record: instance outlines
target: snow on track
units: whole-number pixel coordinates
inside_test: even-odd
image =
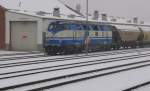
[[[134,86],[142,82],[146,82],[146,81],[150,80],[150,66],[146,67],[137,69],[124,72],[114,74],[106,76],[101,77],[80,82],[67,85],[51,89],[45,90],[42,91],[121,91],[129,87]],[[148,90],[139,90],[140,91],[150,91]],[[137,90],[135,90],[135,91],[139,91]]]
[[[127,54],[123,54],[109,55],[97,57],[94,57],[81,59],[76,60],[78,59],[67,60],[63,60],[59,62],[55,61],[50,61],[46,63],[35,64],[29,65],[24,65],[17,67],[11,67],[5,68],[0,68],[3,70],[0,70],[0,73],[4,73],[16,71],[20,71],[26,69],[26,70],[33,69],[43,68],[52,66],[63,65],[67,64],[74,63],[86,62],[88,60],[89,61],[100,60],[104,60],[105,61],[107,59],[112,59],[118,57],[122,57],[134,55],[137,55],[139,53],[129,53]],[[144,52],[145,54],[150,53],[149,50],[148,52]],[[141,53],[142,55],[142,52]],[[1,67],[1,64],[0,66]]]
[[[130,91],[150,91],[150,83],[149,85],[143,86],[136,89]]]
[[[107,63],[108,64],[110,64],[106,62],[108,62],[112,63],[113,61],[112,59],[111,61],[109,60],[110,61],[106,60],[103,61],[95,62],[85,63],[76,64],[72,65],[72,64],[64,66],[56,66],[58,65],[54,66],[48,66],[47,68],[43,69],[39,69],[35,70],[37,69],[34,70],[22,72],[18,72],[7,74],[2,75],[3,73],[0,74],[0,79],[3,77],[7,77],[12,76],[24,74],[36,73],[40,72],[43,73],[41,72],[45,73],[43,72],[49,72],[47,71],[58,69],[70,67],[74,66],[75,68],[75,66],[84,65],[91,64],[96,65],[97,62],[97,66],[99,62],[100,63],[103,64],[103,65]],[[140,61],[135,60],[137,61],[129,61],[129,64],[131,62],[139,62],[143,59],[141,57]],[[121,61],[125,61],[123,62],[121,63],[128,63],[126,60],[120,59]],[[146,59],[145,57],[144,60]],[[148,57],[147,59],[149,59]],[[4,72],[6,72],[5,70]],[[115,61],[116,59],[114,60]],[[117,59],[117,60],[118,60],[119,59]],[[104,67],[105,67],[105,66],[104,65]],[[76,68],[77,68],[77,67],[76,66]],[[8,73],[8,72],[7,71],[7,73]],[[114,62],[114,63],[115,63],[115,62]]]
[[[22,53],[26,53],[28,52],[23,52],[11,51],[6,51],[0,50],[0,55],[3,54],[11,54]]]
[[[67,57],[74,57],[83,56],[87,56],[84,54],[74,54],[76,55],[72,55],[58,56],[52,56],[37,58],[31,58],[30,60],[28,59],[23,59],[23,58],[19,60],[20,59],[12,60],[9,61],[8,59],[6,62],[6,60],[3,62],[1,63],[4,64],[9,63],[22,62],[35,61],[40,60],[44,60],[58,58],[59,59]],[[90,55],[99,55],[100,56],[114,54],[121,54],[130,53],[141,52],[150,51],[150,49],[146,48],[142,48],[144,49],[138,49],[124,50],[118,50],[114,51],[102,52],[90,53]],[[20,57],[19,54],[18,57]],[[24,56],[23,54],[22,57]],[[9,58],[11,58],[10,56]]]
[[[8,56],[4,56],[0,57],[0,59],[8,58],[19,57],[30,56],[43,55],[45,54],[42,53],[27,53],[23,54],[19,54]]]
[[[67,77],[64,79],[56,80],[48,81],[43,83],[32,85],[26,87],[18,88],[20,89],[15,89],[13,90],[20,91],[21,90],[26,91],[36,88],[47,86],[48,86],[52,85],[66,82],[72,80],[80,79],[93,76],[97,75],[102,74],[113,72],[117,70],[126,69],[132,67],[137,66],[139,65],[135,65],[133,66],[123,67],[121,68],[111,69],[104,71],[99,72],[95,72],[88,74],[82,75],[71,77]],[[38,91],[37,89],[36,91]]]
[[[66,75],[83,72],[91,70],[102,69],[119,65],[122,65],[132,63],[140,63],[138,64],[134,64],[129,66],[123,67],[121,68],[126,68],[134,66],[143,65],[150,63],[150,56],[149,58],[150,53],[150,49],[143,48],[145,49],[141,50],[143,49],[137,49],[132,52],[132,48],[131,50],[127,50],[123,52],[123,50],[116,51],[116,54],[111,51],[112,52],[101,52],[101,54],[108,53],[110,54],[106,55],[96,56],[85,58],[75,59],[71,59],[59,61],[54,61],[54,59],[59,59],[69,57],[76,57],[77,55],[56,56],[44,57],[35,58],[23,59],[19,59],[7,61],[0,61],[0,67],[7,66],[11,65],[11,63],[24,62],[36,61],[41,60],[50,61],[37,64],[32,64],[17,66],[12,67],[0,68],[0,88],[17,85],[26,83],[33,82],[46,79],[53,78],[61,76]],[[126,77],[126,75],[129,71],[130,76],[130,72],[134,74],[133,70],[123,72],[107,76],[93,79],[86,81],[81,82],[63,86],[52,89],[49,90],[54,91],[85,91],[91,91],[90,88],[78,87],[78,84],[84,85],[83,84],[84,82],[88,85],[92,81],[96,79],[98,79],[101,81],[97,84],[95,85],[100,89],[96,90],[94,88],[94,91],[98,91],[102,89],[102,91],[120,91],[126,89],[128,88],[126,87],[134,86],[136,82],[142,81],[141,82],[147,81],[145,77],[141,79],[138,78],[138,80],[133,82],[128,82],[133,84],[119,84],[120,87],[116,87],[116,82],[124,81],[123,79],[119,78],[120,76],[121,78],[123,73]],[[39,87],[57,83],[57,81],[47,82],[40,84],[33,85],[16,89],[13,89],[13,91],[25,91],[31,89],[37,88]],[[106,88],[106,83],[104,87],[103,85],[103,81],[107,83],[107,80],[102,81],[107,77],[110,78],[110,76],[113,77],[115,84],[111,84],[115,87]],[[144,69],[144,71],[148,71],[147,70],[146,68],[150,68],[149,66],[147,67],[140,68],[138,69],[134,69],[135,72],[138,72],[133,76],[140,73],[141,71],[140,70]],[[110,72],[120,68],[116,68],[98,72],[101,73]],[[23,57],[23,55],[14,55],[10,57]],[[66,81],[70,79],[68,78],[69,79],[63,79],[59,81],[61,82]],[[149,76],[149,81],[150,79],[150,71],[147,72],[149,72],[147,76]],[[37,54],[29,54],[29,56],[33,56]],[[0,60],[6,57],[4,56],[0,58]],[[85,75],[80,78],[85,77],[90,75]],[[76,85],[77,89],[74,89],[74,85]],[[120,80],[115,80],[117,79],[116,74],[118,77],[118,79],[122,79]],[[94,53],[92,53],[88,55],[94,55]],[[30,74],[28,75],[24,75],[24,76],[21,74]],[[86,56],[83,54],[79,54],[81,57],[81,55]],[[89,64],[85,62],[90,61]],[[35,69],[31,71],[28,71],[32,69]],[[90,74],[93,75],[97,73],[95,73]],[[77,79],[75,78],[69,78],[72,79]],[[110,85],[111,82],[107,84]],[[96,60],[100,60],[101,61],[96,61]],[[39,68],[43,68],[44,69],[39,69]],[[64,87],[68,87],[69,88],[64,88]],[[12,76],[12,78],[8,77]],[[144,62],[145,60],[145,63],[141,63]],[[27,70],[24,72],[22,71]],[[101,87],[102,84],[103,87]],[[134,59],[131,58],[133,57]],[[119,61],[114,61],[117,60]],[[21,71],[23,72],[18,72]],[[11,72],[10,74],[8,73]],[[34,73],[36,74],[31,74]]]
[[[89,58],[100,57],[98,56],[103,57],[103,56],[106,57],[111,54],[109,53],[110,54],[104,53],[105,54],[101,53],[103,54],[94,54],[90,55],[92,54],[88,55],[79,55],[81,56],[75,55],[77,56],[73,55],[71,56],[57,57],[48,57],[34,58],[29,59],[31,60],[27,59],[23,59],[12,61],[5,61],[1,63],[0,62],[0,66],[5,65],[6,66],[7,65],[11,65],[11,64],[15,66],[16,65],[17,66],[21,65],[20,66],[26,65],[37,64],[41,63],[40,64],[44,63],[53,62],[61,61],[72,60],[76,59]],[[128,55],[131,54],[131,55],[134,54],[138,53],[138,54],[143,52],[141,51],[137,51],[139,52],[134,53],[136,52],[113,52],[112,51],[111,56],[114,57],[114,55],[118,55],[122,54],[122,56],[124,54],[128,54]],[[148,51],[146,52],[148,53],[150,52]],[[147,51],[143,51],[145,52]],[[124,55],[125,57],[126,55]]]
[[[0,88],[2,87],[15,85],[20,84],[26,83],[29,82],[34,82],[34,81],[46,79],[54,77],[59,76],[70,74],[81,72],[86,71],[93,69],[103,68],[112,66],[119,65],[127,63],[131,63],[134,62],[132,63],[143,60],[139,58],[138,59],[128,60],[126,61],[116,62],[104,64],[91,65],[77,68],[72,69],[58,70],[60,71],[49,72],[37,74],[35,74],[27,76],[20,77],[11,79],[12,78],[8,79],[5,79],[0,81]],[[145,59],[146,58],[142,59],[145,60]]]

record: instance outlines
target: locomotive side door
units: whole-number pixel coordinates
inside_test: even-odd
[[[74,24],[73,27],[73,39],[75,43],[75,45],[81,45],[81,41],[82,37],[83,34],[81,30],[82,30],[81,25],[77,24]]]

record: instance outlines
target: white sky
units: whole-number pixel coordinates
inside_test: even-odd
[[[108,15],[117,16],[125,17],[130,18],[137,16],[138,17],[141,19],[144,19],[146,21],[150,21],[150,11],[149,13],[150,5],[149,6],[150,2],[149,0],[148,0],[89,0],[89,4],[90,12],[92,13],[93,10],[99,10],[100,13],[107,13]],[[17,6],[19,1],[22,1],[22,8],[24,5],[28,5],[28,7],[31,7],[38,6],[38,8],[46,7],[44,5],[44,4],[48,4],[48,0],[0,0],[0,4],[9,6],[10,7],[15,7]],[[86,0],[62,0],[65,2],[70,5],[70,6],[75,7],[76,4],[79,3],[82,5],[82,11],[85,11],[85,5]]]

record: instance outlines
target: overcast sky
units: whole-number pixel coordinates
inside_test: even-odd
[[[134,17],[136,16],[141,18],[142,20],[144,17],[144,20],[149,20],[150,22],[150,0],[89,0],[89,5],[90,11],[93,10],[91,11],[95,10],[99,10],[100,13],[108,13],[108,15],[118,16],[127,17]],[[78,3],[83,2],[81,3],[83,8],[83,5],[85,8],[85,1],[87,0],[76,0],[77,4]],[[75,0],[63,0],[69,3],[70,5],[74,5],[74,3],[73,3]]]
[[[150,0],[89,0],[89,6],[90,10],[89,10],[91,14],[94,10],[98,10],[101,13],[106,13],[111,16],[111,15],[114,16],[118,16],[130,18],[137,16],[138,17],[141,19],[144,19],[146,21],[150,21]],[[27,4],[32,7],[32,6],[37,5],[39,6],[37,7],[44,7],[44,3],[45,4],[49,3],[47,2],[48,0],[44,1],[46,0],[0,0],[0,4],[6,4],[4,5],[8,4],[6,5],[11,6],[13,7],[18,5],[18,1],[22,1],[22,2],[26,1],[26,5]],[[78,3],[80,3],[82,7],[82,11],[85,11],[86,0],[62,0],[66,3],[72,7],[76,7],[74,6]],[[42,4],[41,2],[37,3],[39,2],[37,1],[42,1]]]

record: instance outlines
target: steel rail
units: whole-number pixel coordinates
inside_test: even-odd
[[[67,69],[82,67],[92,65],[94,65],[108,63],[116,62],[120,61],[124,61],[128,59],[132,59],[144,57],[150,56],[150,52],[149,54],[145,54],[138,56],[140,55],[125,56],[123,57],[111,58],[98,60],[90,61],[75,63],[66,64],[53,66],[41,68],[32,69],[28,70],[17,71],[5,73],[0,74],[0,76],[3,75],[8,75],[18,73],[16,74],[20,73],[25,72],[30,72],[30,73],[26,73],[17,75],[8,76],[0,77],[0,80],[5,79],[17,77],[30,75],[42,73],[55,71]],[[42,69],[48,69],[43,71],[37,71]],[[35,70],[38,72],[31,72],[29,71],[35,71]]]
[[[150,66],[150,60],[144,60],[146,61],[130,63],[121,65],[120,65],[109,67],[99,69],[87,71],[83,72],[77,73],[66,75],[61,76],[47,79],[42,80],[28,83],[21,84],[17,85],[11,86],[0,88],[1,91],[6,90],[18,88],[26,86],[33,85],[46,82],[54,81],[62,79],[65,79],[77,76],[81,76],[82,75],[94,73],[104,71],[115,69],[117,70],[109,72],[97,74],[92,76],[83,77],[82,79],[82,77],[78,79],[79,78],[71,80],[64,82],[62,82],[54,84],[51,85],[38,88],[32,89],[29,91],[38,91],[46,89],[54,88],[60,86],[69,84],[77,82],[81,82],[82,81],[91,79],[104,76],[113,74],[117,73],[131,70],[140,68]],[[125,68],[121,68],[122,67],[127,67],[130,66],[134,66],[134,67]],[[120,68],[122,69],[116,69],[119,68]],[[142,64],[145,63],[147,64]],[[138,65],[136,66],[133,65]]]
[[[89,58],[94,57],[104,56],[113,55],[121,54],[134,53],[134,52],[135,51],[126,51],[124,52],[115,52],[103,54],[99,54],[98,52],[98,54],[86,55],[81,55],[70,57],[56,58],[53,59],[49,58],[51,59],[38,60],[23,62],[18,62],[6,64],[0,64],[0,68],[12,67],[19,66],[27,65],[38,64],[45,63],[54,62],[65,61],[77,59]],[[145,51],[138,51],[136,50],[135,52],[143,52]]]

